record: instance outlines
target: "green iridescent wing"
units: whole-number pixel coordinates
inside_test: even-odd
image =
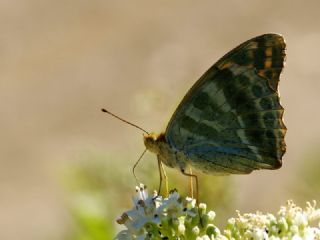
[[[223,57],[206,72],[194,85],[186,95],[176,110],[167,127],[165,137],[171,147],[184,152],[191,164],[207,172],[218,173],[248,173],[256,169],[276,169],[282,166],[282,157],[286,149],[284,138],[286,129],[282,119],[284,110],[279,101],[278,83],[280,74],[284,65],[285,53],[285,43],[282,36],[275,34],[266,34],[254,38],[247,41],[231,51]]]

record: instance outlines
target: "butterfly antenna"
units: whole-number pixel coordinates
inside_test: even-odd
[[[107,110],[103,108],[102,107],[101,111],[110,115],[120,120],[121,121],[126,123],[139,129],[148,134],[149,134],[147,131],[140,127],[134,124],[123,119]]]
[[[132,172],[135,178],[138,185],[139,185],[139,182],[137,176],[136,178],[135,169],[136,167],[142,158],[145,153],[146,153],[147,149],[146,148],[140,156],[136,163],[135,163],[133,167]]]

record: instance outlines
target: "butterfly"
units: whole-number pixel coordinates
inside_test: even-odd
[[[224,56],[203,74],[187,93],[173,114],[164,133],[150,133],[144,134],[144,143],[147,149],[157,155],[159,163],[163,163],[169,167],[178,168],[183,174],[188,165],[206,173],[219,174],[246,174],[259,169],[279,169],[282,165],[282,157],[286,150],[285,140],[286,128],[283,121],[284,108],[280,104],[278,86],[280,74],[284,66],[286,45],[283,37],[277,34],[265,34],[251,39],[239,45]]]

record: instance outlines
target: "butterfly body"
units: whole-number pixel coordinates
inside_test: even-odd
[[[249,173],[253,170],[263,168],[269,168],[261,163],[259,168],[254,161],[251,167],[241,168],[241,170],[232,170],[227,168],[228,164],[232,169],[232,164],[234,166],[235,156],[229,156],[226,153],[225,156],[221,156],[220,154],[213,152],[209,155],[211,159],[216,159],[224,162],[226,167],[222,167],[215,164],[211,161],[209,161],[205,158],[200,157],[196,154],[192,154],[188,155],[185,151],[176,149],[169,144],[164,137],[164,133],[158,134],[152,133],[144,136],[144,143],[148,150],[156,154],[159,160],[167,166],[173,168],[183,171],[189,166],[193,167],[204,172],[218,175],[225,174],[242,174]],[[203,149],[203,145],[200,141],[198,146],[199,146]],[[248,163],[251,162],[246,159],[241,159]]]
[[[282,166],[282,157],[286,149],[284,138],[286,131],[282,118],[284,110],[280,104],[278,88],[279,77],[284,64],[285,54],[285,44],[282,36],[275,34],[265,34],[249,40],[239,46],[228,53],[215,64],[198,80],[185,96],[173,115],[164,133],[158,135],[154,134],[148,134],[143,137],[146,147],[157,155],[160,161],[170,167],[176,167],[183,171],[189,165],[205,172],[216,174],[245,174],[257,169],[276,169]]]
[[[150,134],[145,134],[144,137],[144,142],[147,149],[152,152],[156,154],[160,161],[162,162],[169,167],[174,168],[179,168],[180,170],[185,169],[186,166],[188,161],[188,158],[183,151],[179,151],[179,150],[174,148],[166,141],[165,136],[163,133],[159,134],[152,133]]]

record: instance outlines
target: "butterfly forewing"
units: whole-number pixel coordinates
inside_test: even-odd
[[[166,140],[174,148],[184,152],[191,164],[205,171],[216,173],[248,173],[255,169],[267,168],[272,169],[281,167],[281,159],[286,149],[284,139],[286,128],[282,120],[283,109],[279,101],[278,84],[285,57],[285,46],[284,39],[278,34],[266,34],[247,41],[224,56],[205,73],[194,85],[186,95],[171,118],[165,133]]]

